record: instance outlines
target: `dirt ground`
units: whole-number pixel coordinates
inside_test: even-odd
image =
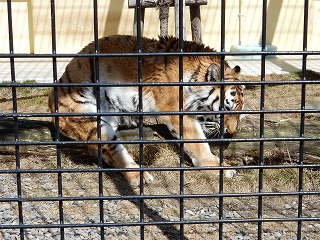
[[[225,161],[235,166],[242,166],[234,179],[223,179],[223,183],[219,185],[219,178],[213,174],[211,170],[192,170],[190,161],[186,158],[186,168],[184,172],[169,170],[155,171],[151,168],[180,167],[179,148],[173,144],[148,144],[143,146],[144,162],[155,178],[155,182],[144,186],[143,190],[131,188],[124,180],[121,174],[104,165],[104,172],[99,175],[96,158],[91,156],[83,146],[61,146],[61,168],[67,171],[60,176],[56,173],[22,173],[22,197],[38,207],[51,203],[49,213],[43,210],[40,215],[52,219],[50,224],[59,223],[59,209],[56,199],[50,202],[32,201],[33,198],[56,198],[58,194],[58,181],[62,181],[62,196],[66,198],[64,202],[64,215],[66,223],[75,224],[94,224],[99,222],[100,202],[97,198],[99,194],[99,182],[103,183],[104,208],[105,222],[124,224],[129,226],[122,226],[123,232],[132,233],[135,237],[124,238],[119,232],[115,233],[111,232],[116,239],[139,239],[141,228],[133,224],[141,222],[142,208],[146,225],[143,230],[146,239],[178,239],[182,233],[186,239],[216,239],[219,235],[219,211],[223,218],[223,239],[257,239],[258,225],[256,218],[260,217],[265,221],[261,224],[263,239],[296,239],[298,210],[302,208],[302,216],[308,220],[302,220],[302,239],[317,239],[320,233],[319,218],[320,165],[319,140],[308,141],[311,150],[304,153],[304,160],[313,166],[299,171],[297,164],[299,160],[299,151],[289,141],[287,145],[271,141],[265,144],[263,156],[267,166],[278,166],[261,171],[248,167],[260,164],[259,146],[253,147],[246,142],[232,142],[224,152]],[[263,103],[266,110],[274,110],[301,109],[301,84],[267,85],[264,90],[265,98]],[[19,147],[21,169],[45,170],[57,169],[57,151],[54,145],[28,145]],[[46,104],[48,88],[17,88],[18,112],[22,113],[37,112],[41,113],[48,112]],[[276,112],[264,115],[264,125],[268,134],[270,129],[278,129],[272,133],[287,129],[281,136],[288,137],[298,137],[300,117],[299,113]],[[50,119],[44,117],[40,119],[32,118],[24,118],[20,128],[19,137],[35,141],[52,141],[52,125],[48,123]],[[320,96],[320,84],[306,84],[306,108],[319,110],[317,112],[307,113],[305,117],[306,126],[311,126],[307,133],[307,137],[319,137],[319,131],[312,124],[320,122],[319,108]],[[13,172],[16,168],[15,148],[11,146],[0,146],[0,175],[5,178],[14,180],[16,176]],[[246,114],[243,119],[241,132],[232,137],[235,139],[258,137],[260,132],[260,114]],[[249,85],[245,93],[245,110],[260,110],[261,86]],[[0,85],[0,112],[8,113],[12,111],[12,93]],[[5,142],[14,139],[13,126],[3,119],[0,125],[0,141]],[[297,80],[299,75],[269,75],[267,81]],[[139,146],[131,145],[127,147],[135,159],[139,160]],[[147,128],[148,138],[156,141],[164,138]],[[13,192],[11,197],[16,197],[16,189],[11,187],[9,180],[0,184]],[[178,224],[182,216],[183,211],[185,224],[183,228]],[[27,209],[25,220],[31,224],[41,224],[28,219]],[[259,77],[245,77],[249,81],[259,81]],[[212,151],[219,155],[219,147],[213,146]],[[301,186],[304,194],[300,199],[298,192]],[[319,79],[318,75],[310,73],[313,79]],[[296,125],[283,125],[289,122]],[[0,199],[9,195],[2,194]],[[142,205],[141,195],[145,198]],[[136,132],[130,130],[133,137]],[[260,190],[265,195],[259,196]],[[13,210],[17,214],[18,208]]]

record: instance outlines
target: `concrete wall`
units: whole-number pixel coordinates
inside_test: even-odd
[[[12,7],[14,42],[14,53],[52,53],[50,12],[50,0],[12,0]],[[85,45],[93,40],[93,9],[92,0],[56,0],[56,36],[58,53],[76,53]],[[292,50],[298,51],[302,50],[303,26],[303,8],[304,0],[268,0],[268,7],[267,38],[267,43],[276,45],[280,51]],[[133,28],[134,9],[128,9],[128,0],[98,0],[98,9],[99,37],[111,34],[132,34]],[[262,10],[262,0],[242,0],[242,28],[241,43],[261,43]],[[209,0],[208,5],[201,7],[203,38],[205,44],[220,50],[221,18],[220,7],[220,1]],[[230,49],[231,45],[239,43],[239,0],[226,0],[226,51]],[[320,50],[320,6],[320,0],[310,0],[308,30],[308,50]],[[0,53],[9,53],[7,4],[6,0],[0,0]],[[157,37],[159,30],[158,12],[154,9],[146,9],[144,35],[150,37]],[[174,14],[171,8],[169,33],[174,35]],[[189,9],[186,7],[187,23],[187,39],[191,41],[191,36],[189,20]]]

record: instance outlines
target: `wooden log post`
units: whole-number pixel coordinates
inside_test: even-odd
[[[169,10],[170,4],[171,4],[173,0],[158,0],[157,7],[159,11],[160,29],[160,36],[165,37],[163,36],[168,36],[168,28]]]
[[[196,42],[202,42],[202,36],[201,23],[200,10],[200,6],[198,5],[196,6],[190,6],[190,18],[191,24],[192,40]]]
[[[183,1],[183,6],[189,6],[190,8],[191,32],[192,30],[192,40],[196,42],[202,42],[200,10],[200,5],[207,5],[207,0],[180,0]],[[141,22],[141,34],[143,35],[144,18],[145,8],[150,8],[159,7],[159,0],[140,0]],[[179,0],[174,0],[170,3],[169,7],[175,6],[175,31],[176,37],[179,37]],[[163,36],[167,34],[167,28],[168,24],[167,19],[163,19],[160,13],[160,35]],[[186,28],[185,11],[183,11],[182,21],[183,23],[183,38],[186,39]],[[133,32],[136,37],[137,34],[137,12],[136,14],[137,9],[135,9],[135,14],[134,27]],[[128,0],[128,8],[136,8],[136,0]],[[168,11],[168,7],[164,11]],[[164,13],[162,16],[166,16]]]
[[[185,0],[176,0],[175,3],[175,34],[178,39],[181,35],[180,34],[180,30],[182,30],[182,36],[185,41],[186,37],[186,21],[184,7],[183,7],[182,12],[182,16],[180,16],[180,1],[182,1],[182,6],[186,6],[185,5]],[[182,27],[180,27],[180,18],[182,18]]]

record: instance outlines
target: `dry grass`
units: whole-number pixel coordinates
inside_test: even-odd
[[[29,80],[22,83],[27,84],[27,86],[23,87],[16,87],[13,93],[12,88],[2,87],[0,82],[0,108],[2,113],[13,113],[13,95],[16,94],[17,104],[17,112],[22,113],[40,113],[47,112],[48,95],[51,89],[52,88],[36,87],[36,81]],[[47,118],[42,120],[48,120]],[[27,119],[32,119],[31,117]]]
[[[297,168],[264,169],[262,182],[259,181],[259,170],[247,170],[239,171],[239,175],[234,179],[223,179],[223,193],[257,193],[262,184],[264,192],[293,192],[298,191],[299,183],[299,172]],[[301,85],[272,85],[265,87],[265,109],[300,109]],[[63,173],[63,196],[99,196],[98,190],[99,174],[94,172],[85,173]],[[164,144],[148,144],[143,147],[144,164],[150,168],[159,167],[176,167],[180,165],[179,151],[176,145]],[[22,148],[20,159],[22,169],[57,169],[56,149],[52,147],[29,146]],[[218,178],[209,171],[187,171],[192,168],[187,168],[184,174],[184,194],[211,194],[219,192]],[[47,112],[47,96],[49,88],[17,88],[18,112]],[[144,195],[171,195],[180,194],[180,172],[175,171],[152,172],[156,180],[153,184],[145,186]],[[61,166],[66,169],[80,169],[97,168],[96,159],[87,152],[86,148],[77,146],[78,147],[64,147],[62,151]],[[263,205],[264,217],[296,217],[296,209],[288,210],[283,207],[285,203],[297,202],[298,196],[283,195],[283,196],[263,197]],[[112,172],[103,173],[104,195],[111,196],[118,196],[139,194],[139,189],[130,189],[120,173]],[[224,198],[224,211],[232,211],[243,212],[245,218],[257,218],[258,198],[244,196],[235,198]],[[163,220],[175,219],[179,214],[179,199],[146,199],[146,205],[150,211],[149,218],[154,221],[151,209],[155,209],[160,206],[168,206],[163,209]],[[319,171],[304,169],[302,177],[303,191],[320,191],[320,180]],[[245,108],[249,110],[256,110],[260,109],[261,86],[251,87],[247,88],[245,95]],[[285,164],[293,160],[286,152],[276,147],[264,153],[266,164]],[[235,165],[259,164],[259,160],[249,152],[239,155],[225,153],[226,161]],[[199,236],[215,238],[217,232],[206,232],[209,226],[201,225],[187,225],[185,230],[190,239],[199,239]],[[208,198],[185,199],[185,209],[194,209],[204,206],[216,206],[220,200],[216,197]],[[0,86],[0,110],[5,113],[12,113],[12,93],[10,88],[4,88]],[[15,169],[15,158],[13,149],[0,149],[0,169]],[[320,84],[306,85],[306,102],[312,105],[319,106]],[[48,190],[44,187],[37,187],[31,191],[25,190],[23,194],[27,197],[56,196],[56,192],[50,189],[57,189],[57,186],[53,186]],[[140,214],[136,204],[129,201],[118,201],[119,211],[125,213]],[[266,115],[266,119],[270,119],[271,124],[285,119],[300,117],[295,114],[280,114]],[[284,75],[268,75],[266,80],[295,80],[300,79],[299,73]],[[319,200],[314,196],[304,196],[305,211],[316,208],[319,204]],[[81,206],[86,216],[98,211],[97,202],[87,201],[85,205]],[[134,159],[138,161],[140,154],[137,146],[130,145],[129,150]],[[264,223],[264,227],[274,230],[283,228],[280,223]],[[40,184],[41,174],[23,174],[22,179],[27,176]],[[78,210],[67,202],[64,207],[66,215]],[[159,231],[156,227],[151,226],[146,228],[147,234]],[[57,174],[48,174],[48,178],[57,184]],[[308,72],[310,79],[320,79],[319,75]],[[247,77],[243,80],[254,81],[260,81],[259,77]],[[153,135],[150,139],[159,140],[158,135]],[[191,165],[190,161],[186,161],[186,167]],[[214,152],[218,153],[218,148],[213,148]],[[244,228],[250,228],[251,224],[247,224]],[[166,239],[159,236],[157,239]],[[83,222],[83,218],[78,221]],[[49,120],[45,118],[40,120]]]
[[[264,110],[292,110],[301,109],[301,100],[302,88],[301,84],[274,84],[270,85],[266,85],[264,89],[265,98],[264,101]],[[262,90],[260,85],[255,85],[247,86],[247,90],[245,93],[245,108],[248,110],[260,110],[260,100]],[[305,91],[305,100],[307,108],[320,108],[320,84],[306,84]],[[266,81],[276,81],[280,82],[301,80],[301,72],[295,72],[297,73],[281,74],[271,74],[266,76]],[[266,119],[267,118],[274,120],[281,120],[291,118],[296,118],[300,116],[300,115],[292,113],[287,114],[281,113],[283,114],[272,114],[266,115]],[[320,74],[312,71],[307,71],[307,79],[306,83],[311,80],[320,80]],[[243,79],[245,81],[257,81],[257,84],[261,81],[260,76],[244,76]]]
[[[267,85],[265,88],[265,109],[300,109],[300,99],[301,85]],[[160,144],[149,144],[144,146],[144,164],[151,167],[166,167],[179,166],[179,152],[176,145]],[[18,112],[47,112],[47,94],[51,90],[47,88],[27,87],[16,88],[17,96]],[[297,187],[292,178],[286,179],[291,175],[292,169],[281,169],[279,170],[268,170],[264,173],[268,183],[273,186],[278,186],[278,182],[286,183],[284,189],[294,191]],[[87,164],[84,158],[89,158],[91,167],[95,159],[89,157],[88,153],[84,154],[84,150],[74,151],[68,149],[64,151],[64,164],[73,163],[70,167],[73,168],[83,164]],[[256,184],[252,184],[258,181],[258,175],[256,170],[245,171],[237,183],[238,188],[244,191],[256,191]],[[205,172],[186,172],[186,183],[193,183],[201,182],[203,178],[211,185],[201,190],[203,193],[207,190],[212,191],[217,187],[211,184],[215,180],[212,175]],[[250,87],[247,88],[245,95],[245,105],[248,110],[255,110],[259,109],[260,102],[256,99],[260,99],[260,86]],[[288,154],[281,149],[275,148],[270,151],[266,151],[264,155],[266,164],[283,163]],[[8,112],[12,112],[12,92],[10,88],[0,88],[0,108],[4,113]],[[320,84],[306,85],[306,102],[309,104],[319,104]],[[274,80],[284,81],[287,80],[297,80],[301,78],[301,73],[293,73],[278,75],[273,74],[265,76],[267,81]],[[226,154],[226,158],[233,164],[259,164],[259,160],[252,158],[252,155],[241,156],[242,160],[238,160],[233,159],[234,156]],[[53,150],[52,155],[48,157],[48,152],[44,151],[45,162],[40,160],[42,158],[41,151],[33,161],[46,164],[40,168],[55,168],[56,164],[49,159],[54,159],[55,152]],[[179,186],[179,172],[168,171],[161,177],[157,177],[158,182],[175,181]],[[273,114],[269,119],[285,119],[299,117],[294,114]],[[307,75],[307,80],[320,79],[319,74],[308,70]],[[139,153],[137,147],[131,145],[131,153],[136,160],[139,159]],[[244,76],[244,81],[260,81],[260,76]],[[305,185],[310,181],[310,176],[315,177],[311,174],[305,174]],[[35,168],[35,164],[26,161],[29,167]],[[255,186],[251,189],[246,186],[246,181],[250,184]],[[218,149],[214,147],[213,152],[218,153]],[[32,156],[32,150],[25,152]],[[154,135],[154,140],[159,139],[158,135]],[[33,85],[33,81],[24,82]],[[280,190],[282,184],[280,184],[276,189]],[[239,183],[243,183],[244,187],[240,187]],[[190,166],[190,160],[185,163]],[[229,181],[225,181],[227,186]],[[280,178],[284,177],[283,182]],[[288,186],[289,182],[292,186]],[[267,114],[266,118],[270,117]],[[158,175],[158,173],[153,174]]]

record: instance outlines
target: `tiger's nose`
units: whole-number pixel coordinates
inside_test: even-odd
[[[239,131],[237,130],[240,128],[236,127],[230,128],[230,127],[226,129],[226,132],[229,134],[233,134]]]
[[[225,117],[225,121],[224,121],[226,129],[226,132],[229,134],[234,134],[234,133],[238,132],[239,128],[239,124],[240,120],[239,119],[239,115],[235,115],[229,114],[231,115],[226,115]]]

